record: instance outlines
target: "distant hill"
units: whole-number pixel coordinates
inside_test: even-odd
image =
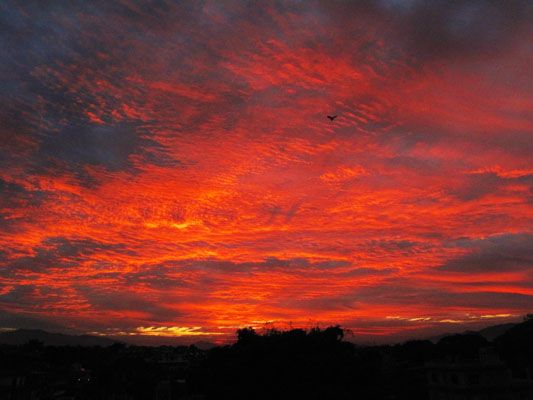
[[[516,323],[507,323],[505,324],[501,324],[485,328],[479,331],[479,335],[480,334],[488,340],[491,341],[502,335],[508,331],[512,328],[520,324]]]
[[[103,346],[101,347],[109,346],[117,342],[117,341],[104,337],[85,335],[70,335],[58,333],[52,333],[36,329],[32,330],[28,329],[16,329],[18,330],[8,331],[0,333],[0,344],[21,345],[26,343],[31,340],[37,340],[44,343],[44,345],[55,346]]]
[[[219,346],[216,344],[211,342],[205,341],[200,341],[193,343],[193,345],[202,350],[209,350],[213,348]]]
[[[489,341],[492,341],[506,332],[510,329],[519,324],[517,323],[507,323],[503,324],[499,324],[482,329],[478,331],[465,331],[461,334],[472,333],[478,333],[482,336]],[[436,344],[440,339],[457,334],[458,332],[452,333],[447,333],[432,337],[427,339],[431,341]]]

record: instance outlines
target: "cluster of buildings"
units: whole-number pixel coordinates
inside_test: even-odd
[[[131,347],[123,347],[116,350],[114,357],[126,361],[109,373],[107,382],[103,387],[101,375],[99,384],[94,384],[95,373],[79,362],[73,362],[58,369],[47,367],[46,363],[38,363],[23,372],[11,372],[6,364],[0,372],[0,400],[87,400],[97,398],[103,400],[137,400],[141,395],[130,389],[140,375],[136,375],[136,366],[127,367],[127,359],[143,361],[142,366],[151,372],[149,390],[141,397],[147,400],[204,400],[205,396],[193,393],[187,376],[195,357],[203,357],[201,350],[192,355],[169,347],[153,348]],[[424,364],[425,382],[419,382],[426,387],[421,397],[430,400],[533,400],[533,379],[532,372],[527,366],[511,368],[499,358],[493,348],[482,348],[476,357],[467,358],[454,355]]]
[[[3,365],[0,369],[0,400],[136,400],[140,398],[148,400],[202,400],[204,397],[190,393],[187,378],[187,372],[190,367],[191,355],[170,347],[150,348],[124,346],[115,350],[110,356],[119,362],[113,363],[105,372],[92,370],[78,361],[57,365],[51,365],[44,361],[33,362],[25,368],[15,367],[10,369],[8,365]],[[22,351],[14,346],[6,350],[12,352]],[[137,367],[142,365],[143,371],[139,371]],[[143,364],[137,364],[140,359]],[[128,367],[128,360],[132,361]]]
[[[533,400],[533,377],[529,368],[525,366],[513,369],[509,368],[498,356],[493,348],[484,348],[479,351],[479,356],[475,358],[450,357],[446,359],[426,364],[428,396],[430,400]]]

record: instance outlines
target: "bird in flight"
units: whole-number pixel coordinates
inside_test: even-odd
[[[328,115],[327,118],[329,118],[332,122],[337,116],[338,115],[333,116]]]

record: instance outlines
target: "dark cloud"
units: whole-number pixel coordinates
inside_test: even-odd
[[[519,185],[528,186],[530,190],[533,190],[533,176],[532,174],[515,177],[503,177],[494,172],[485,172],[481,173],[469,174],[464,176],[460,187],[450,190],[449,193],[462,201],[470,201],[478,199],[492,193],[498,193],[517,184]]]
[[[500,178],[496,173],[485,173],[481,174],[475,174],[467,176],[465,178],[462,182],[462,186],[456,189],[451,190],[450,193],[462,201],[472,201],[483,197],[488,194],[501,191],[508,181],[506,179]]]
[[[190,260],[173,262],[169,262],[168,265],[173,265],[182,270],[211,270],[221,272],[240,272],[244,273],[253,272],[264,272],[278,270],[289,271],[298,271],[302,272],[334,270],[337,268],[342,268],[351,265],[349,261],[341,260],[313,261],[305,258],[281,259],[270,257],[263,261],[253,262],[244,262],[240,263],[228,261],[216,260],[206,260],[202,261],[196,260]]]
[[[20,257],[10,262],[7,266],[5,273],[13,273],[22,271],[27,272],[40,273],[52,268],[68,268],[75,267],[77,263],[73,261],[58,258],[55,254],[44,249],[37,249],[37,255]]]
[[[8,310],[14,308],[19,310],[22,309],[26,311],[32,310],[36,314],[41,314],[45,315],[48,312],[64,309],[66,303],[73,308],[80,305],[77,299],[72,297],[72,291],[68,290],[63,287],[52,287],[47,285],[35,284],[21,284],[17,286],[8,287],[7,291],[0,295],[0,308]]]
[[[330,310],[349,309],[367,309],[378,305],[391,307],[391,310],[398,309],[404,310],[408,307],[422,307],[427,310],[448,310],[455,307],[467,307],[472,310],[479,309],[483,310],[490,309],[524,310],[528,308],[533,300],[533,296],[518,293],[482,290],[462,292],[448,290],[420,283],[414,284],[403,278],[392,277],[381,280],[378,285],[371,285],[355,288],[351,292],[330,296],[324,296],[309,300],[291,299],[289,305],[310,309]]]
[[[29,210],[37,209],[43,202],[52,200],[55,196],[52,192],[41,190],[34,190],[28,189],[19,183],[5,180],[0,177],[0,231],[13,232],[22,230],[21,224],[29,222],[29,218],[24,214]]]
[[[0,179],[0,209],[8,209],[22,207],[38,207],[42,202],[46,196],[53,194],[48,192],[35,190],[29,190],[19,183],[7,181],[1,178]]]
[[[527,310],[531,305],[533,301],[533,296],[519,293],[490,291],[464,292],[466,293],[449,292],[438,290],[427,294],[420,293],[418,300],[419,303],[421,298],[430,305],[443,308],[456,306],[474,309],[478,308],[482,310],[493,308],[512,310]],[[397,301],[401,301],[400,297]]]
[[[135,313],[146,313],[149,321],[160,322],[168,321],[180,315],[179,311],[173,308],[164,307],[164,299],[160,298],[152,299],[134,292],[122,290],[115,290],[84,285],[76,285],[75,287],[78,293],[88,301],[95,310],[125,312],[124,318],[129,318],[127,311]]]
[[[41,245],[33,249],[33,255],[17,257],[9,261],[5,265],[5,273],[13,273],[19,271],[28,271],[36,273],[43,272],[51,268],[73,268],[93,257],[98,257],[104,252],[111,252],[130,255],[130,256],[135,254],[132,250],[128,250],[124,244],[114,244],[98,242],[91,239],[80,239],[60,237],[49,237],[42,241]]]
[[[422,243],[408,240],[379,239],[379,240],[376,239],[363,242],[370,248],[374,248],[376,247],[387,250],[401,250],[408,249],[422,245]]]
[[[382,0],[381,4],[384,10],[398,20],[407,36],[414,54],[421,59],[449,57],[495,56],[500,50],[505,49],[511,44],[513,35],[526,24],[532,25],[533,8],[531,2],[524,0],[509,2],[502,0],[475,0],[466,2],[459,0],[441,0],[419,1],[413,0],[402,2],[390,0]]]
[[[103,166],[110,170],[115,170],[126,169],[130,163],[128,159],[130,154],[139,146],[136,142],[138,138],[131,127],[116,127],[100,126],[95,124],[91,127],[68,127],[57,133],[46,137],[40,145],[39,156],[46,160],[52,158],[66,162],[70,166],[84,165],[86,164]]]
[[[378,26],[383,36],[387,38],[389,45],[396,43],[388,50],[389,64],[395,52],[405,53],[411,57],[414,63],[443,59],[458,58],[494,57],[513,44],[514,37],[525,27],[533,27],[533,4],[527,0],[519,0],[511,2],[500,0],[474,0],[470,1],[452,0],[387,0],[331,1],[323,0],[316,3],[325,22],[330,28],[338,30],[338,35],[351,35],[355,37],[364,33],[358,31],[367,24],[367,29]],[[308,9],[306,2],[301,2],[298,10]]]
[[[26,284],[24,285],[19,285],[15,287],[0,295],[0,303],[4,304],[8,304],[29,305],[34,305],[36,299],[40,296],[36,296],[37,286],[30,284]]]
[[[43,165],[36,165],[36,173],[40,168],[48,166],[55,167],[58,161],[63,163],[63,167],[72,170],[82,176],[84,172],[83,167],[89,165],[105,167],[109,171],[127,170],[131,172],[135,170],[131,156],[140,156],[143,164],[151,164],[161,166],[179,166],[180,162],[172,159],[165,151],[164,147],[157,142],[148,138],[146,134],[141,132],[139,127],[133,124],[122,124],[110,126],[95,124],[87,124],[83,126],[72,126],[64,127],[60,132],[52,133],[42,138],[39,148],[35,158],[42,161]]]
[[[0,328],[17,329],[41,329],[53,332],[62,332],[73,333],[71,329],[67,329],[63,326],[52,321],[48,318],[43,318],[30,313],[18,312],[11,312],[4,310],[0,310]]]
[[[270,225],[278,221],[278,216],[280,220],[281,218],[283,224],[288,224],[296,214],[300,205],[296,203],[286,210],[284,210],[278,205],[274,204],[270,204],[264,205],[264,209],[261,211],[263,212],[270,215],[270,216],[265,225]]]
[[[383,276],[387,276],[392,275],[400,271],[396,268],[389,268],[379,269],[362,267],[360,268],[355,268],[347,272],[338,274],[341,276],[350,277],[370,277],[377,276],[375,277]]]
[[[326,261],[323,261],[313,262],[310,267],[320,270],[334,270],[338,268],[344,268],[350,266],[352,263],[348,261],[342,260],[330,260]]]
[[[84,169],[88,166],[100,166],[110,171],[126,170],[131,173],[136,173],[134,158],[137,163],[167,167],[183,167],[182,163],[171,156],[163,145],[154,140],[152,133],[135,120],[123,123],[114,122],[111,113],[122,106],[124,72],[117,73],[117,67],[128,54],[127,43],[108,35],[114,24],[106,25],[107,18],[113,19],[111,10],[78,2],[61,5],[50,2],[28,2],[23,4],[3,3],[1,40],[6,54],[2,61],[0,77],[3,133],[0,151],[5,151],[5,159],[11,163],[26,164],[32,174],[58,175],[72,173],[86,186],[97,183]],[[111,81],[114,93],[100,93],[97,82]],[[90,121],[92,115],[101,115],[103,119],[98,122]],[[106,61],[101,54],[107,54],[112,58]],[[101,37],[93,35],[103,28]],[[164,4],[154,3],[155,8]],[[140,87],[136,94],[142,95]],[[130,7],[130,15],[135,7]]]
[[[49,237],[42,241],[42,244],[48,248],[52,247],[53,253],[60,257],[65,257],[76,258],[93,254],[105,251],[110,251],[117,252],[122,254],[135,255],[135,252],[126,248],[125,244],[119,243],[117,244],[100,242],[85,238],[81,239],[61,237]]]
[[[35,112],[28,106],[16,100],[11,103],[10,100],[4,99],[0,94],[0,104],[2,106],[0,110],[0,120],[2,123],[0,126],[0,165],[7,169],[12,166],[14,161],[18,165],[26,161],[29,153],[33,151],[36,146],[29,145],[36,130]]]
[[[163,290],[172,289],[189,286],[189,284],[186,280],[172,275],[176,272],[167,266],[159,265],[154,266],[142,266],[140,271],[120,274],[120,277],[127,286],[143,286],[145,285],[151,288]]]
[[[533,270],[533,235],[526,233],[520,234],[506,234],[494,236],[484,239],[479,239],[471,240],[467,245],[472,249],[468,254],[448,261],[436,269],[441,271],[470,273],[497,272],[526,271]],[[468,247],[463,239],[461,247]]]

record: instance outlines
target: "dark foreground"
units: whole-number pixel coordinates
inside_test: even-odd
[[[392,346],[359,346],[343,340],[343,330],[338,327],[305,331],[297,329],[283,332],[271,330],[260,336],[251,329],[239,330],[236,344],[205,351],[193,347],[143,347],[118,344],[107,347],[66,347],[43,346],[41,342],[31,341],[21,346],[0,345],[0,400],[77,399],[121,400],[224,399],[463,399],[533,399],[533,318],[529,317],[490,343],[477,333],[444,337],[436,345],[429,341],[412,341]]]

